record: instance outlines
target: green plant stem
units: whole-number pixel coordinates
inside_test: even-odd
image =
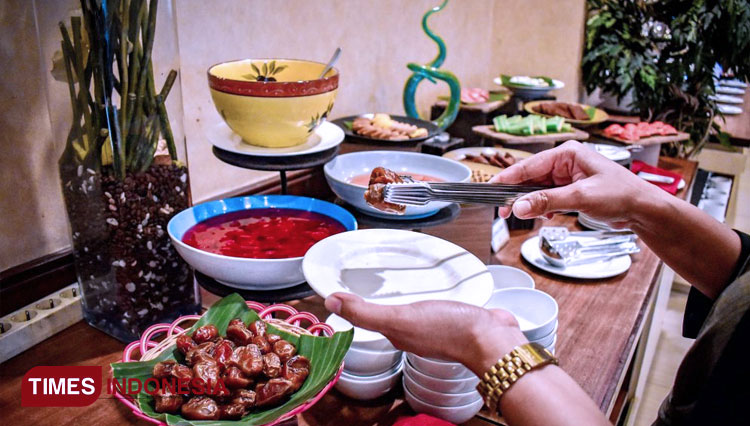
[[[170,70],[170,71],[160,92],[155,98],[156,106],[159,116],[162,130],[170,156],[173,161],[178,159],[173,135],[168,115],[165,104],[166,99],[176,79],[177,74],[177,70]],[[150,85],[153,86],[153,71],[150,69]]]
[[[153,46],[158,0],[150,0],[148,11],[148,23],[146,31],[146,36],[143,41],[143,56],[141,60],[138,81],[138,87],[136,92],[135,109],[135,116],[140,117],[143,112],[147,82],[148,65],[151,59],[151,54]]]
[[[129,41],[128,40],[129,18],[129,4],[128,0],[121,0],[121,12],[122,18],[120,36],[120,50],[118,60],[120,75],[120,87],[118,91],[120,94],[120,111],[121,131],[126,132],[128,105],[128,86],[129,82],[127,60],[126,60]]]

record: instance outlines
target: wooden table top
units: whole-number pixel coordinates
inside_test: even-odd
[[[450,240],[462,246],[483,260],[519,267],[534,276],[537,287],[555,297],[560,307],[557,352],[562,367],[573,377],[604,411],[608,409],[616,394],[635,346],[638,333],[644,319],[647,301],[654,287],[661,263],[651,251],[645,248],[633,258],[633,265],[625,274],[609,279],[583,282],[564,279],[536,270],[522,260],[519,253],[520,245],[536,231],[513,231],[509,243],[495,256],[489,256],[489,232],[476,232],[490,225],[494,212],[490,207],[463,208],[459,217],[452,223],[416,230]],[[80,322],[0,365],[3,385],[0,389],[0,407],[5,424],[53,424],[57,425],[146,423],[133,415],[125,406],[109,396],[103,388],[99,400],[90,406],[77,408],[22,408],[20,387],[23,375],[35,365],[103,365],[103,384],[109,374],[109,364],[119,361],[125,345],[84,323]],[[334,390],[296,419],[300,425],[391,425],[399,416],[415,414],[402,402],[402,390],[398,387],[386,395],[374,401],[352,401]],[[697,163],[682,160],[664,159],[659,166],[681,173],[690,187],[697,168]],[[322,319],[328,317],[321,298],[316,296],[288,303],[298,309],[312,312]],[[564,215],[542,223],[578,228],[574,216]],[[211,305],[218,297],[203,291],[204,305]],[[470,420],[469,425],[479,425],[487,423],[478,417]],[[685,199],[686,189],[677,194]]]

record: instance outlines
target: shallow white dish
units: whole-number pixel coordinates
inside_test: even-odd
[[[464,393],[473,390],[479,382],[479,378],[473,374],[469,377],[453,379],[442,379],[433,377],[420,372],[413,367],[406,357],[404,357],[404,371],[408,373],[412,379],[424,387],[437,392],[446,393]]]
[[[736,115],[741,114],[743,113],[743,109],[739,107],[731,105],[723,104],[717,104],[717,106],[720,112],[726,115]]]
[[[399,381],[403,368],[403,360],[394,368],[382,374],[374,376],[360,376],[354,375],[344,372],[342,372],[338,381],[334,387],[343,394],[351,398],[361,400],[369,400],[377,398],[389,392]]]
[[[404,174],[414,173],[427,175],[439,178],[446,182],[462,182],[469,181],[471,177],[471,169],[465,165],[457,161],[433,155],[399,151],[361,151],[338,156],[324,166],[324,174],[329,185],[337,196],[365,214],[392,219],[413,219],[430,216],[451,203],[445,202],[431,202],[423,206],[407,206],[404,215],[383,212],[368,205],[363,198],[367,187],[350,183],[351,179],[359,175],[368,174],[376,167],[380,166]]]
[[[616,276],[628,270],[632,263],[632,261],[629,255],[625,255],[610,259],[588,264],[560,267],[549,264],[542,256],[539,246],[539,236],[534,236],[525,241],[521,247],[521,254],[524,259],[533,265],[547,272],[560,276],[577,279],[602,279]]]
[[[489,302],[485,305],[485,309],[503,309],[513,314],[526,338],[533,341],[548,335],[557,327],[558,305],[554,298],[540,290],[524,288],[510,288],[496,291]]]
[[[558,322],[556,320],[554,325],[553,330],[546,335],[532,339],[530,339],[530,342],[537,343],[545,347],[549,346],[554,345],[556,339],[558,326]]]
[[[368,229],[337,234],[322,240],[309,249],[302,262],[302,268],[306,281],[317,294],[324,298],[335,292],[345,292],[357,294],[369,302],[386,305],[404,304],[427,300],[449,300],[482,306],[490,299],[494,286],[492,277],[483,262],[460,246],[436,237],[416,232],[386,229]]]
[[[404,385],[411,393],[427,403],[437,406],[448,407],[466,405],[474,402],[482,396],[475,390],[463,393],[448,393],[436,392],[417,383],[405,370],[403,376]]]
[[[519,268],[503,265],[488,265],[487,268],[492,276],[494,284],[494,291],[495,291],[505,288],[535,288],[535,283],[532,277],[527,273]]]
[[[620,147],[608,144],[601,144],[586,142],[584,142],[583,145],[592,150],[615,162],[620,162],[628,160],[631,158],[631,153],[628,149],[623,149]]]
[[[535,99],[543,96],[549,91],[563,88],[565,85],[561,80],[552,79],[554,86],[520,86],[514,85],[504,86],[500,77],[494,77],[493,83],[507,88],[517,95],[519,95],[528,99]]]
[[[406,358],[415,369],[425,374],[436,378],[447,379],[453,379],[470,377],[474,374],[460,363],[442,361],[418,356],[412,353],[406,353]]]
[[[402,351],[395,350],[393,351],[374,351],[350,347],[344,359],[344,372],[362,376],[371,376],[381,374],[390,370],[402,360]]]
[[[709,99],[719,103],[730,104],[743,104],[743,98],[724,93],[719,92],[719,94],[713,96],[709,96]]]
[[[733,87],[726,85],[720,85],[716,86],[716,93],[721,94],[736,95],[740,95],[740,96],[745,94],[745,89],[741,87]]]
[[[335,147],[343,141],[345,136],[343,130],[334,124],[329,122],[323,122],[316,128],[305,143],[300,145],[282,148],[271,148],[252,145],[245,143],[239,135],[233,132],[224,121],[208,128],[206,134],[209,141],[215,146],[224,150],[235,153],[256,156],[270,156],[274,157],[302,155],[315,153],[324,151]]]
[[[442,407],[430,404],[414,396],[404,382],[404,392],[406,400],[413,410],[419,413],[424,413],[447,421],[456,424],[464,423],[474,417],[481,409],[484,403],[481,398],[473,402],[460,406]]]
[[[351,347],[354,348],[372,351],[384,351],[389,352],[397,350],[387,338],[380,333],[358,327],[354,327],[349,321],[335,314],[331,314],[326,320],[326,323],[330,325],[336,332],[343,332],[354,328],[354,335]]]

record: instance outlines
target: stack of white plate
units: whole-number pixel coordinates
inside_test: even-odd
[[[415,412],[427,414],[457,424],[463,423],[474,417],[481,409],[484,403],[476,388],[480,379],[460,363],[449,362],[418,356],[408,352],[405,357],[403,383],[405,399]]]
[[[616,231],[619,230],[611,227],[607,224],[603,222],[598,221],[590,217],[583,213],[578,213],[578,220],[581,225],[585,227],[593,230],[608,231]]]
[[[335,387],[342,393],[352,398],[360,400],[368,400],[377,398],[387,393],[398,383],[403,367],[403,352],[396,349],[382,334],[352,326],[347,320],[333,314],[325,321],[337,331],[344,331],[354,328],[354,336],[352,344],[344,359],[344,369]]]
[[[513,314],[518,322],[522,332],[530,342],[539,344],[554,354],[557,340],[558,318],[558,306],[554,298],[542,291],[531,288],[507,288],[495,291],[492,298],[484,307],[488,309],[503,309]]]

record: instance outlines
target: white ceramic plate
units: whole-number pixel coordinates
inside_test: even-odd
[[[551,90],[560,89],[566,85],[561,81],[552,78],[553,86],[525,86],[515,85],[507,86],[510,90],[533,91],[541,91],[543,92]],[[504,86],[500,77],[495,77],[492,82],[497,85]]]
[[[542,256],[539,246],[539,236],[534,236],[525,241],[522,245],[521,250],[521,254],[527,261],[540,269],[560,276],[578,279],[599,279],[611,277],[618,275],[628,270],[632,262],[629,255],[625,255],[612,259],[589,264],[560,267],[554,266],[548,263]]]
[[[598,144],[594,143],[584,142],[584,146],[594,151],[615,162],[627,160],[631,158],[631,154],[629,150],[618,147],[613,145],[605,144]]]
[[[307,282],[318,295],[325,297],[336,292],[356,293],[369,302],[386,305],[404,304],[427,300],[453,300],[482,307],[491,297],[494,285],[492,277],[484,264],[475,256],[453,243],[428,235],[410,231],[383,229],[369,229],[333,235],[319,242],[309,249],[303,260],[302,269]]]
[[[742,108],[736,106],[724,104],[718,104],[718,107],[719,111],[726,115],[735,115],[742,114],[743,110]]]
[[[708,98],[719,103],[730,104],[742,104],[744,100],[740,97],[727,94],[717,94]]]
[[[344,138],[344,134],[343,130],[334,124],[328,122],[324,122],[317,127],[304,144],[290,147],[280,148],[271,148],[255,146],[244,142],[240,136],[232,131],[224,121],[209,128],[205,134],[213,145],[230,152],[241,154],[256,156],[271,156],[275,157],[300,155],[309,154],[320,152],[333,148],[341,143]]]
[[[745,92],[744,88],[740,87],[733,87],[725,85],[718,85],[720,86],[716,86],[716,92],[720,94],[737,95],[744,95]]]

